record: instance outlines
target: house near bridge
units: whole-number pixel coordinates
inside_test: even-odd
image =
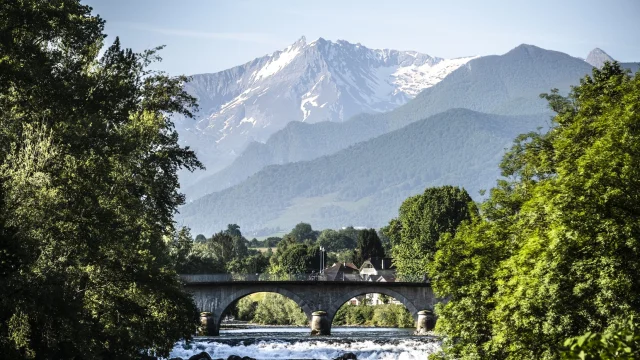
[[[327,281],[351,281],[360,280],[360,271],[357,266],[352,263],[337,263],[328,268],[323,271]]]
[[[380,258],[376,257],[365,260],[360,268],[360,275],[366,279],[370,281],[378,281],[391,282],[395,281],[396,269],[393,263],[392,258]]]
[[[394,272],[396,271],[391,258],[371,258],[363,262],[365,263],[359,268],[352,263],[336,263],[324,270],[324,275],[327,281],[354,281],[389,282],[395,282],[396,277]],[[377,305],[387,303],[401,304],[396,300],[389,300],[379,294],[368,294],[350,299],[349,303],[353,305],[359,305],[365,302],[370,305]]]

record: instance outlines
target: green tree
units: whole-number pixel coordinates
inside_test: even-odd
[[[176,266],[176,271],[181,274],[206,274],[223,273],[227,270],[225,265],[216,255],[206,243],[194,243],[191,248],[185,259]]]
[[[340,232],[332,229],[326,229],[321,232],[317,240],[318,245],[324,247],[326,251],[336,252],[341,250],[348,249],[352,249],[357,245],[355,240]]]
[[[233,242],[233,257],[237,259],[241,259],[247,257],[249,253],[247,246],[247,241],[242,237],[234,237]]]
[[[172,77],[147,69],[157,57],[155,50],[137,54],[121,48],[119,38],[99,56],[105,36],[103,19],[91,14],[91,8],[73,0],[34,1],[4,1],[0,6],[0,196],[0,352],[5,358],[50,359],[70,358],[99,359],[107,358],[138,359],[143,352],[167,356],[176,340],[190,337],[196,324],[196,309],[190,296],[183,291],[174,268],[186,245],[179,233],[177,242],[172,217],[185,198],[178,192],[177,171],[181,168],[192,170],[200,166],[193,152],[180,146],[170,117],[171,113],[189,117],[196,101],[183,90],[184,77]]]
[[[194,242],[203,243],[207,241],[206,236],[205,236],[202,234],[198,234],[195,238]]]
[[[358,237],[359,234],[361,230],[356,229],[352,226],[348,226],[337,231],[341,234],[345,236],[350,239],[350,243],[353,244],[348,247],[349,248],[354,248],[356,244]]]
[[[375,229],[369,229],[360,231],[358,236],[357,245],[355,252],[354,262],[356,266],[361,266],[364,261],[371,258],[381,257],[385,257],[384,249]]]
[[[187,263],[190,256],[193,252],[193,248],[194,242],[191,236],[189,228],[183,227],[175,233],[169,244],[169,252],[171,256],[174,261],[174,268],[177,270]]]
[[[405,200],[400,208],[398,218],[392,220],[383,231],[390,239],[392,246],[392,253],[397,272],[402,275],[423,275],[436,252],[438,239],[444,234],[453,234],[458,226],[462,221],[470,219],[472,215],[477,213],[477,208],[466,191],[457,187],[449,186],[427,188],[423,194],[414,196]]]
[[[257,309],[258,302],[253,300],[251,296],[247,296],[238,300],[236,305],[234,314],[237,320],[252,321],[255,315],[256,307]]]
[[[223,231],[214,234],[208,239],[206,244],[209,251],[218,259],[223,263],[229,261],[233,258],[234,251],[233,244],[234,244],[233,239],[230,235]]]
[[[354,263],[355,265],[355,259],[356,255],[355,250],[344,250],[339,252],[335,253],[335,261],[339,263]]]
[[[276,237],[270,237],[264,240],[264,246],[267,247],[271,248],[272,247],[276,247],[281,240],[282,240],[282,238]]]
[[[228,224],[227,228],[228,229],[224,232],[232,237],[242,238],[242,234],[240,230],[240,226],[236,224]]]
[[[384,233],[383,229],[379,229],[377,232],[378,237],[379,237],[384,250],[385,254],[390,254],[392,253],[392,249],[391,242],[390,238]]]
[[[284,239],[279,243],[276,252],[270,258],[269,273],[282,275],[287,274],[301,274],[319,270],[320,260],[320,256],[319,247],[308,241],[304,243],[298,243],[293,236],[286,235]]]
[[[559,359],[564,339],[588,333],[612,333],[631,316],[637,320],[640,306],[640,252],[639,240],[640,191],[640,75],[631,76],[614,63],[606,63],[602,70],[596,69],[564,98],[555,90],[543,96],[557,114],[553,120],[553,127],[545,134],[532,133],[520,136],[501,164],[505,180],[500,180],[483,207],[482,217],[465,225],[453,236],[441,239],[431,272],[436,293],[451,300],[438,308],[439,319],[436,329],[445,335],[444,355],[453,358],[484,358],[499,359],[518,358]]]
[[[290,235],[294,237],[297,242],[302,242],[306,240],[316,241],[318,235],[316,231],[313,230],[310,224],[301,222],[294,227],[290,233]]]
[[[283,253],[281,258],[280,263],[286,273],[293,274],[305,273],[307,269],[307,256],[308,250],[306,245],[300,244],[295,244],[290,247]]]
[[[282,295],[274,293],[267,293],[262,300],[258,302],[254,313],[253,322],[261,324],[290,325],[307,325],[308,321],[307,317],[297,304],[292,300]]]
[[[228,263],[227,262],[226,269],[227,271],[234,274],[259,274],[265,272],[269,264],[269,259],[260,252],[257,252],[250,255],[247,254],[245,257],[235,258]]]

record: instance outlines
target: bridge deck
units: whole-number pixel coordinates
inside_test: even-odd
[[[284,275],[262,274],[181,274],[180,277],[183,282],[187,284],[212,284],[235,283],[255,283],[259,282],[280,283],[322,283],[326,282],[335,283],[359,283],[366,282],[370,283],[399,284],[407,285],[412,284],[420,286],[424,286],[430,282],[424,277],[410,276],[412,277],[404,276],[387,277],[382,281],[378,281],[380,278],[373,276],[354,274],[345,275],[338,278],[327,276],[323,274],[288,274]]]

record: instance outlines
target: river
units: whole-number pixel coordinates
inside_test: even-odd
[[[207,352],[213,359],[220,358],[227,359],[230,355],[247,356],[257,359],[333,359],[345,353],[351,352],[356,355],[358,360],[394,360],[427,359],[428,355],[440,350],[440,344],[438,340],[432,337],[420,336],[411,336],[414,329],[333,327],[331,336],[315,337],[309,336],[309,329],[300,327],[271,327],[269,328],[260,328],[221,330],[220,337],[197,337],[189,345],[182,342],[177,343],[170,356],[186,359],[203,351]]]

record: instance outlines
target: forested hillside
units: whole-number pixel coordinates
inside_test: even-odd
[[[324,122],[312,124],[297,122],[291,122],[285,128],[271,136],[266,143],[252,142],[245,150],[231,165],[223,170],[208,177],[185,189],[185,193],[192,199],[227,188],[236,184],[256,173],[266,166],[313,159],[325,155],[331,154],[343,149],[355,143],[367,140],[388,132],[387,122],[382,119],[372,119],[366,114],[362,114],[342,123],[336,122]]]
[[[446,184],[464,186],[472,196],[478,197],[478,190],[490,188],[499,174],[498,163],[505,149],[517,135],[544,126],[549,118],[548,114],[529,116],[505,116],[485,114],[463,109],[453,109],[368,141],[357,144],[335,154],[311,161],[269,166],[240,184],[220,192],[208,195],[183,207],[177,217],[178,224],[187,224],[197,233],[210,233],[228,223],[237,223],[245,229],[256,230],[277,223],[287,227],[304,219],[322,227],[333,227],[351,225],[379,227],[395,216],[398,207],[404,198],[421,191],[427,186]]]

